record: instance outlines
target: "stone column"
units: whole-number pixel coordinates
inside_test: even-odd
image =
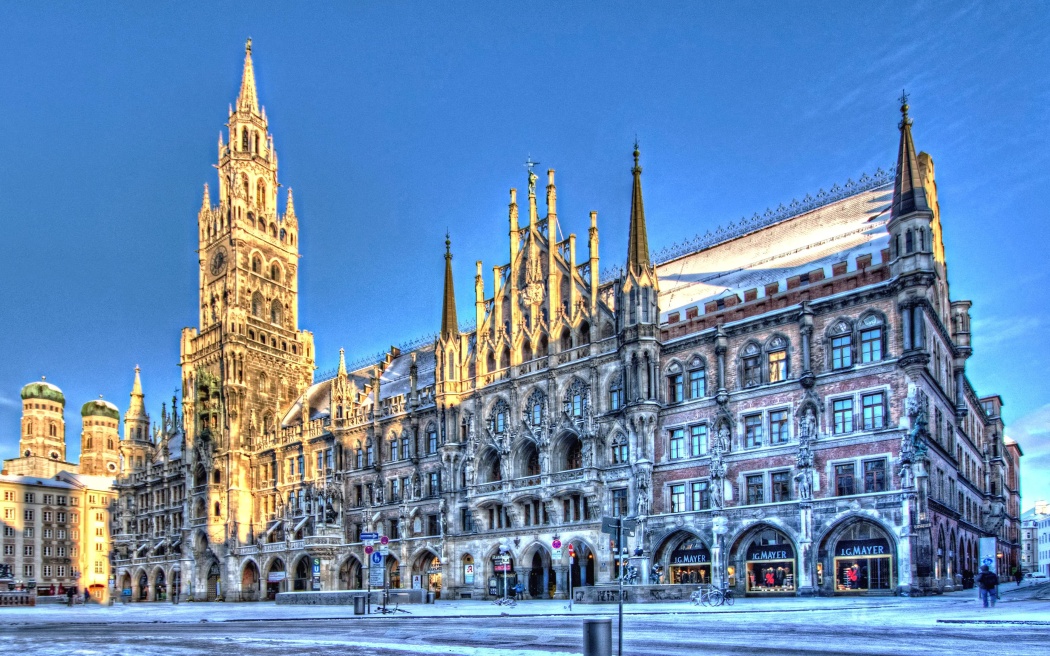
[[[529,585],[532,568],[518,568],[516,572],[518,576],[518,582],[524,587],[523,598],[526,599],[532,599],[529,589]]]
[[[555,599],[568,599],[568,579],[569,567],[565,565],[554,566],[556,581]]]
[[[817,556],[817,552],[812,542],[812,507],[810,503],[800,503],[800,530],[799,551],[797,558],[796,591],[799,596],[812,596],[820,592],[815,585],[815,576]]]
[[[901,308],[902,322],[902,332],[903,350],[906,351],[913,349],[912,330],[912,313],[911,308],[907,307]]]

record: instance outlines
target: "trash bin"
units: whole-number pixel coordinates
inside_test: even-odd
[[[592,619],[583,621],[583,656],[611,656],[612,650],[612,619]]]
[[[435,603],[435,592],[429,590],[426,594],[426,603],[431,604]]]
[[[354,615],[364,615],[366,606],[366,597],[363,595],[355,595],[353,599],[354,601]]]

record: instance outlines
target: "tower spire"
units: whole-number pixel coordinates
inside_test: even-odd
[[[651,267],[648,244],[641,183],[641,177],[642,169],[639,164],[639,143],[635,141],[633,154],[634,160],[634,165],[632,169],[633,183],[630,225],[627,267],[637,275],[643,270]]]
[[[346,376],[347,372],[345,358],[345,352],[343,348],[340,348],[339,353],[339,363],[338,368],[337,375],[341,377]]]
[[[130,401],[129,408],[125,416],[126,418],[135,419],[147,417],[144,405],[144,395],[141,382],[140,369],[136,364],[133,385],[130,395]]]
[[[210,196],[209,185],[205,182],[203,192],[202,205],[201,210],[210,210]]]
[[[285,216],[291,217],[295,217],[295,210],[294,205],[292,188],[290,187],[288,188],[286,205]]]
[[[444,339],[458,335],[458,323],[456,313],[452,271],[451,267],[452,255],[450,251],[450,237],[446,232],[446,240],[444,292],[440,338]]]
[[[259,114],[259,108],[251,51],[252,42],[250,37],[246,40],[245,51],[246,51],[241,85],[237,103],[237,107],[239,111],[251,112],[255,114]]]
[[[911,129],[912,121],[908,115],[908,96],[903,90],[900,98],[902,119],[899,124],[900,139],[893,194],[891,217],[899,217],[915,212],[926,212],[930,211],[917,160]]]

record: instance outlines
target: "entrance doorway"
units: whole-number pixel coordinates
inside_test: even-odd
[[[862,521],[851,525],[836,538],[833,547],[833,570],[835,574],[834,590],[840,593],[878,591],[889,591],[893,589],[894,557],[890,539],[883,530],[871,523]]]
[[[293,589],[296,591],[305,591],[309,589],[310,573],[310,563],[308,557],[302,557],[297,562],[295,570],[294,585]]]
[[[570,565],[570,575],[573,588],[594,585],[596,581],[595,574],[595,559],[593,551],[585,544],[579,542],[574,543],[575,557],[575,562]]]
[[[207,576],[206,601],[215,601],[220,595],[220,571],[218,563],[213,562],[210,567]]]
[[[277,594],[283,590],[283,584],[287,577],[284,561],[277,557],[271,564],[267,573],[267,579],[266,598],[269,600],[274,600]]]

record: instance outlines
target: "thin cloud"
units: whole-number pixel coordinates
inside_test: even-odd
[[[18,407],[19,403],[15,399],[0,395],[0,407]]]
[[[1010,423],[1007,427],[1006,434],[1019,443],[1023,452],[1021,481],[1022,487],[1022,506],[1026,508],[1034,507],[1036,501],[1050,499],[1050,480],[1040,474],[1050,468],[1050,402]]]
[[[982,346],[994,346],[1020,339],[1029,339],[1032,334],[1037,333],[1044,321],[1042,318],[1032,316],[1012,317],[993,316],[973,320],[972,327],[973,334],[978,335]]]

